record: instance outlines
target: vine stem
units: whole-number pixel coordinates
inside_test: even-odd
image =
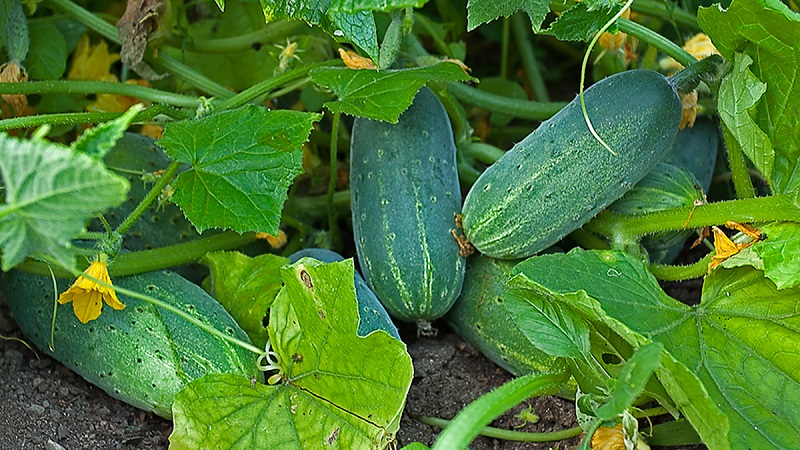
[[[114,231],[115,234],[121,236],[125,234],[146,210],[149,206],[157,197],[166,186],[172,181],[181,165],[180,161],[173,161],[170,165],[164,172],[148,193],[137,206]]]
[[[521,100],[493,94],[485,92],[458,82],[453,82],[448,85],[447,89],[453,96],[465,102],[492,112],[501,112],[508,115],[519,118],[535,120],[545,120],[551,117],[565,106],[567,102],[541,102]]]
[[[197,261],[207,253],[215,251],[235,249],[255,241],[255,233],[239,234],[235,232],[229,231],[183,243],[153,249],[127,253],[120,253],[110,262],[109,267],[115,277],[132,275],[164,269]],[[14,268],[30,273],[41,275],[46,275],[50,273],[47,265],[42,262],[27,260]],[[56,266],[54,270],[55,276],[62,278],[70,278],[73,274]]]
[[[329,232],[332,239],[337,236],[336,211],[336,207],[334,201],[334,196],[338,174],[337,158],[338,154],[338,139],[341,113],[337,111],[333,113],[330,148],[329,159],[329,180],[326,198]]]
[[[571,438],[580,435],[583,430],[578,426],[558,431],[550,432],[524,432],[508,430],[486,426],[479,431],[479,435],[504,440],[522,442],[552,442]],[[423,416],[415,417],[415,419],[428,425],[444,428],[450,424],[450,420],[433,417]]]
[[[533,93],[533,98],[538,101],[549,102],[550,98],[535,54],[530,40],[531,28],[528,21],[521,14],[517,13],[511,17],[513,33],[520,55],[528,83]]]
[[[696,228],[723,224],[727,221],[747,223],[775,221],[785,221],[800,222],[800,193],[787,193],[772,196],[721,201],[695,206],[690,206],[637,215],[626,215],[605,211],[583,226],[587,231],[607,237],[616,242],[626,242],[635,241],[638,237],[655,232]]]
[[[593,37],[584,55],[581,67],[579,91],[579,99],[583,116],[590,132],[599,143],[608,151],[613,155],[617,157],[617,153],[598,135],[589,117],[585,103],[584,92],[586,74],[586,70],[591,52],[600,37],[616,20],[620,18],[625,11],[633,2],[633,0],[627,0],[620,10],[609,20],[603,26]]]
[[[33,128],[48,125],[52,126],[65,125],[76,126],[84,124],[90,124],[103,122],[113,120],[125,113],[98,113],[86,112],[84,113],[67,113],[45,114],[11,118],[0,120],[0,131],[23,128]],[[176,110],[166,105],[154,105],[137,113],[132,122],[141,122],[150,120],[157,115]]]
[[[683,65],[687,67],[698,60],[672,41],[642,25],[625,18],[619,18],[618,25],[620,30],[656,48],[665,54],[671,57]]]
[[[104,94],[123,95],[159,103],[167,104],[180,107],[196,108],[200,103],[197,97],[183,95],[147,87],[124,83],[92,81],[34,81],[32,82],[20,82],[0,83],[0,94],[40,94],[55,93],[78,94]]]
[[[707,274],[709,264],[713,255],[711,252],[704,257],[691,265],[670,265],[653,263],[649,265],[649,270],[658,280],[665,281],[681,281],[701,277]]]
[[[259,355],[265,354],[265,350],[259,348],[249,343],[232,336],[226,334],[190,315],[181,309],[164,302],[159,299],[124,288],[110,284],[84,273],[73,273],[76,278],[81,276],[91,280],[104,287],[112,289],[118,293],[150,303],[156,307],[170,312],[178,316],[201,329],[221,339]]]

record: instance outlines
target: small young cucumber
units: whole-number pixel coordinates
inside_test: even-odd
[[[404,321],[417,322],[424,329],[429,322],[445,314],[460,293],[464,274],[465,260],[453,235],[456,215],[460,212],[461,196],[456,164],[456,151],[449,119],[440,101],[430,89],[423,87],[396,125],[357,117],[354,122],[351,142],[350,175],[352,219],[355,242],[361,268],[370,286],[391,315]]]
[[[33,344],[112,396],[140,408],[170,419],[174,396],[189,382],[208,373],[223,373],[238,374],[248,378],[262,376],[256,366],[257,355],[210,334],[171,312],[159,309],[146,302],[120,294],[119,299],[127,307],[117,312],[106,305],[101,315],[94,321],[82,325],[73,313],[71,304],[59,306],[56,318],[53,350],[50,349],[51,325],[55,297],[68,288],[70,280],[58,279],[58,292],[54,292],[51,278],[12,270],[3,277],[4,296],[21,330]],[[157,298],[183,311],[230,336],[249,342],[245,333],[220,304],[199,287],[173,272],[160,271],[113,279],[115,285]]]
[[[660,163],[629,191],[609,206],[609,210],[623,214],[642,214],[676,208],[693,206],[696,201],[702,201],[705,195],[699,183],[693,174],[686,170],[670,164]],[[644,237],[641,242],[649,254],[651,262],[669,263],[676,257],[682,247],[685,240],[694,232],[690,229],[652,234]]]
[[[620,197],[653,168],[671,146],[679,127],[681,104],[677,91],[663,75],[650,70],[631,70],[608,77],[596,83],[585,92],[585,104],[594,128],[616,154],[603,147],[590,132],[577,98],[516,145],[480,176],[465,198],[462,223],[465,235],[479,251],[492,257],[510,259],[530,256],[553,244],[588,221],[601,210]]]
[[[360,336],[365,336],[376,330],[383,330],[400,341],[399,332],[386,311],[360,274],[356,270],[354,273],[354,282],[359,311],[360,322],[356,333]],[[292,264],[304,257],[309,257],[325,263],[338,262],[346,259],[337,253],[330,250],[319,248],[308,248],[296,252],[289,256],[289,260]]]
[[[444,319],[460,337],[474,346],[484,355],[499,366],[516,376],[531,373],[564,373],[568,368],[563,359],[547,355],[532,344],[519,328],[510,315],[504,303],[503,296],[507,280],[518,260],[500,260],[481,255],[474,255],[468,259],[463,288],[461,294]]]

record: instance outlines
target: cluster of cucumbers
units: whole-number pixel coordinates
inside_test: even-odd
[[[366,281],[356,273],[355,283],[361,318],[357,334],[364,335],[379,329],[400,337],[388,314],[399,320],[417,323],[421,332],[431,331],[430,322],[443,316],[455,331],[513,374],[566,371],[564,362],[547,356],[519,336],[502,304],[504,283],[517,261],[548,248],[617,200],[616,211],[634,214],[656,207],[675,207],[703,194],[696,177],[684,173],[695,161],[685,162],[683,170],[661,163],[677,136],[682,104],[671,82],[654,71],[632,70],[606,78],[585,91],[587,114],[613,154],[591,135],[577,99],[538,128],[487,169],[472,186],[463,203],[457,168],[457,151],[447,113],[435,93],[424,86],[396,124],[356,118],[352,129],[350,179],[353,231],[359,263]],[[126,298],[126,310],[102,315],[89,325],[80,324],[74,314],[58,313],[54,335],[49,328],[54,296],[67,288],[65,279],[55,289],[50,278],[13,271],[4,277],[5,296],[23,332],[40,348],[119,399],[170,418],[172,398],[188,382],[208,372],[236,373],[258,378],[254,354],[212,336],[171,313],[132,298]],[[155,296],[242,341],[248,336],[217,302],[194,283],[171,271],[161,271],[114,279],[115,285]],[[174,205],[154,206],[125,240],[129,250],[139,250],[197,238],[197,234]],[[164,155],[151,143],[128,134],[107,157],[108,165],[135,173],[131,158],[148,173],[164,165]],[[130,202],[108,216],[111,223],[121,221],[149,188],[131,174],[132,190]],[[652,236],[645,244],[653,252],[666,252],[681,236]],[[291,256],[290,261],[308,256],[327,262],[341,260],[341,255],[314,248]],[[656,204],[650,199],[658,190],[686,192],[670,203]],[[199,279],[204,275],[184,266],[180,274]],[[466,258],[472,246],[481,254]]]
[[[590,131],[578,97],[539,127],[484,171],[467,193],[462,207],[456,160],[456,147],[446,111],[433,91],[424,86],[396,124],[356,118],[352,129],[350,178],[353,231],[359,263],[369,285],[393,318],[417,323],[424,332],[432,320],[442,317],[462,336],[503,367],[515,374],[561,370],[559,361],[550,361],[524,339],[517,339],[501,300],[504,283],[517,261],[547,249],[613,204],[616,211],[631,214],[689,205],[707,189],[711,177],[701,183],[688,169],[698,161],[673,161],[667,156],[676,141],[681,117],[681,100],[674,84],[664,76],[651,70],[631,70],[607,77],[586,90],[584,98],[587,116],[611,152]],[[642,244],[662,261],[674,256],[673,245],[687,235],[652,235]],[[471,245],[481,254],[467,259],[466,247]]]

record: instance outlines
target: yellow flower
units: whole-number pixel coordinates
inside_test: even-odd
[[[363,57],[354,52],[345,50],[339,47],[338,52],[341,58],[344,62],[347,67],[353,69],[368,69],[375,70],[376,68],[375,64],[371,59]]]
[[[266,240],[270,246],[274,249],[278,249],[282,247],[286,244],[288,239],[287,236],[283,230],[279,230],[278,235],[276,236],[263,232],[259,232],[255,234],[256,239]]]
[[[59,296],[58,303],[63,304],[73,302],[74,314],[84,324],[96,319],[101,313],[103,301],[116,310],[121,310],[126,307],[118,299],[114,289],[99,284],[94,280],[80,276],[70,288]],[[111,285],[111,281],[108,272],[105,255],[101,255],[99,259],[95,260],[84,273],[96,279]]]
[[[591,439],[591,450],[625,450],[624,434],[622,422],[618,424],[618,425],[612,428],[608,427],[600,427],[596,430]],[[636,448],[636,450],[649,450],[650,448],[639,436]]]
[[[680,94],[682,105],[682,115],[680,123],[680,129],[683,129],[687,126],[692,128],[696,120],[697,112],[698,91],[696,89],[686,94]]]
[[[87,111],[94,112],[124,112],[134,105],[139,103],[143,103],[147,106],[151,102],[144,102],[137,98],[123,95],[109,94],[98,94],[95,101],[86,107]],[[147,87],[152,87],[148,81],[140,79],[130,79],[125,82],[125,84]]]
[[[714,45],[709,37],[703,33],[698,33],[687,41],[683,47],[684,50],[698,60],[703,59],[714,54],[719,54],[719,52]],[[663,70],[671,70],[673,71],[682,69],[684,66],[672,58],[668,58],[661,59],[660,65]]]
[[[101,40],[98,44],[91,46],[88,35],[83,35],[80,39],[74,53],[70,70],[67,77],[70,80],[107,81],[117,81],[117,77],[110,73],[111,66],[120,59],[120,55],[116,53],[109,53],[107,43]]]

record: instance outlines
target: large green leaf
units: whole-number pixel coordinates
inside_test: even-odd
[[[339,67],[326,67],[314,69],[310,72],[313,81],[319,85],[329,88],[337,95],[338,100],[325,103],[326,107],[333,112],[343,112],[347,114],[394,123],[397,123],[400,114],[408,108],[419,89],[429,81],[439,81],[448,82],[472,80],[458,65],[446,61],[434,65],[409,69],[376,71],[372,70],[356,70]]]
[[[211,273],[209,290],[242,327],[256,346],[263,347],[267,340],[267,331],[264,322],[269,307],[282,287],[280,272],[281,267],[289,263],[287,258],[272,254],[264,254],[252,257],[236,252],[221,251],[206,254],[200,262],[209,266]]]
[[[746,54],[753,62],[750,70],[755,78],[767,86],[762,96],[758,97],[752,110],[754,123],[769,139],[774,150],[774,165],[770,168],[768,164],[771,158],[769,147],[742,148],[748,156],[766,176],[775,192],[781,193],[800,189],[800,171],[798,167],[800,156],[800,142],[797,131],[800,127],[800,116],[795,109],[800,102],[800,38],[800,16],[778,0],[734,0],[725,11],[719,5],[698,10],[698,23],[710,37],[723,56],[730,61],[746,61],[736,54]],[[743,76],[741,70],[734,70],[728,77],[727,83],[735,84],[736,89],[720,92],[719,100],[721,117],[725,120],[727,114],[736,114],[729,108],[738,104],[739,98],[735,95],[745,93],[754,86],[747,76]],[[746,128],[743,133],[759,134],[754,129]]]
[[[86,229],[86,225],[92,216],[122,203],[129,186],[126,180],[108,171],[101,162],[63,146],[42,141],[22,141],[0,133],[0,171],[5,189],[5,203],[0,206],[0,247],[3,253],[2,270],[6,272],[30,256],[54,261],[71,270],[76,270],[75,252],[70,240]]]
[[[352,260],[327,264],[305,258],[281,270],[285,286],[271,306],[269,332],[280,369],[280,382],[275,385],[251,384],[250,380],[233,376],[210,376],[193,382],[176,397],[174,409],[175,427],[171,440],[173,450],[204,448],[268,449],[334,448],[357,449],[383,449],[393,440],[412,378],[412,364],[403,344],[383,331],[374,332],[365,337],[357,336],[358,317]]]
[[[172,185],[176,189],[172,200],[180,206],[199,232],[214,227],[231,229],[238,232],[261,231],[277,235],[282,208],[288,187],[301,171],[301,146],[307,139],[314,121],[319,120],[320,114],[283,110],[273,110],[249,105],[244,107],[211,115],[200,119],[172,123],[167,125],[163,137],[158,143],[171,158],[192,165],[191,169],[180,174]]]
[[[717,404],[730,422],[730,432],[722,434],[733,448],[795,448],[800,439],[800,418],[794,412],[800,401],[800,288],[778,289],[761,271],[748,267],[729,269],[718,268],[706,277],[700,306],[689,307],[669,298],[660,288],[657,282],[639,261],[622,252],[574,251],[567,254],[528,259],[521,271],[533,285],[551,292],[573,293],[579,290],[587,293],[582,304],[573,306],[585,313],[618,325],[614,328],[621,334],[661,342],[669,354],[691,370],[701,380],[713,402]],[[723,445],[714,418],[706,414],[690,419],[709,446]],[[677,387],[685,390],[692,405],[701,406],[701,393],[691,391],[685,385],[667,386],[668,390]]]

